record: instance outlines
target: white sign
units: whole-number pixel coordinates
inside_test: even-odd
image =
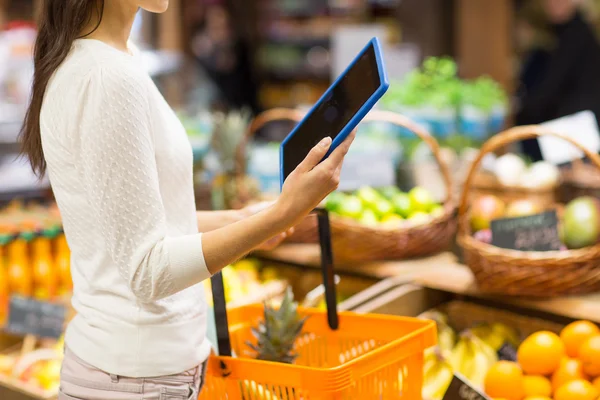
[[[600,134],[595,116],[592,111],[584,111],[568,116],[564,117],[541,124],[544,127],[557,133],[563,134],[574,140],[593,153],[598,153],[600,150]],[[538,140],[541,153],[544,160],[557,165],[572,161],[577,158],[581,158],[585,155],[580,149],[562,139],[551,136],[541,136]]]

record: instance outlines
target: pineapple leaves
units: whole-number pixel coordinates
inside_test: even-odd
[[[246,341],[246,345],[256,353],[256,358],[260,360],[287,363],[293,363],[298,355],[294,351],[295,343],[303,328],[308,317],[301,317],[298,313],[298,303],[294,301],[292,290],[288,286],[281,304],[277,310],[265,303],[263,313],[264,319],[260,322],[258,326],[251,329],[252,334],[256,340],[256,344]]]

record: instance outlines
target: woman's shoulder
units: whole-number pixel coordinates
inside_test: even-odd
[[[62,93],[66,90],[92,90],[96,88],[102,88],[97,92],[109,94],[123,90],[130,90],[145,91],[149,82],[147,75],[134,61],[132,57],[124,54],[123,55],[107,52],[101,47],[96,51],[86,48],[82,49],[76,45],[54,75],[49,86],[50,91],[58,90]],[[113,48],[114,53],[119,51]]]

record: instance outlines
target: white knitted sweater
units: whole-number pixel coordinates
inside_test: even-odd
[[[67,329],[66,344],[75,354],[88,363],[109,373],[131,377],[149,377],[179,373],[204,362],[211,348],[206,340],[206,307],[203,288],[199,282],[209,277],[202,250],[201,236],[198,232],[192,181],[192,153],[184,128],[135,57],[97,40],[76,40],[68,57],[54,75],[45,94],[40,123],[43,146],[50,180],[63,220],[65,232],[72,254],[71,264],[74,286],[73,304],[78,314]]]

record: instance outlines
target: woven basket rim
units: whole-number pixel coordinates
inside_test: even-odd
[[[512,192],[528,194],[538,194],[551,193],[557,190],[562,184],[562,180],[559,179],[559,181],[552,185],[547,185],[543,187],[535,188],[530,188],[517,186],[513,186],[505,185],[497,181],[493,184],[489,185],[482,185],[477,182],[473,182],[471,186],[474,189],[495,191],[502,192]],[[481,171],[477,174],[486,174],[493,175],[487,172],[481,172]]]
[[[476,251],[486,257],[501,257],[504,259],[518,260],[555,261],[546,265],[550,268],[570,266],[572,262],[584,262],[600,258],[600,243],[579,249],[575,249],[548,251],[523,251],[498,247],[478,240],[469,234],[461,233],[456,237],[459,244],[464,250]],[[556,261],[566,261],[563,265],[556,263]]]
[[[573,168],[567,168],[563,173],[563,184],[570,185],[578,188],[587,189],[600,189],[600,181],[598,180],[593,182],[589,181],[585,182],[581,177],[580,179],[581,173],[575,172]]]

